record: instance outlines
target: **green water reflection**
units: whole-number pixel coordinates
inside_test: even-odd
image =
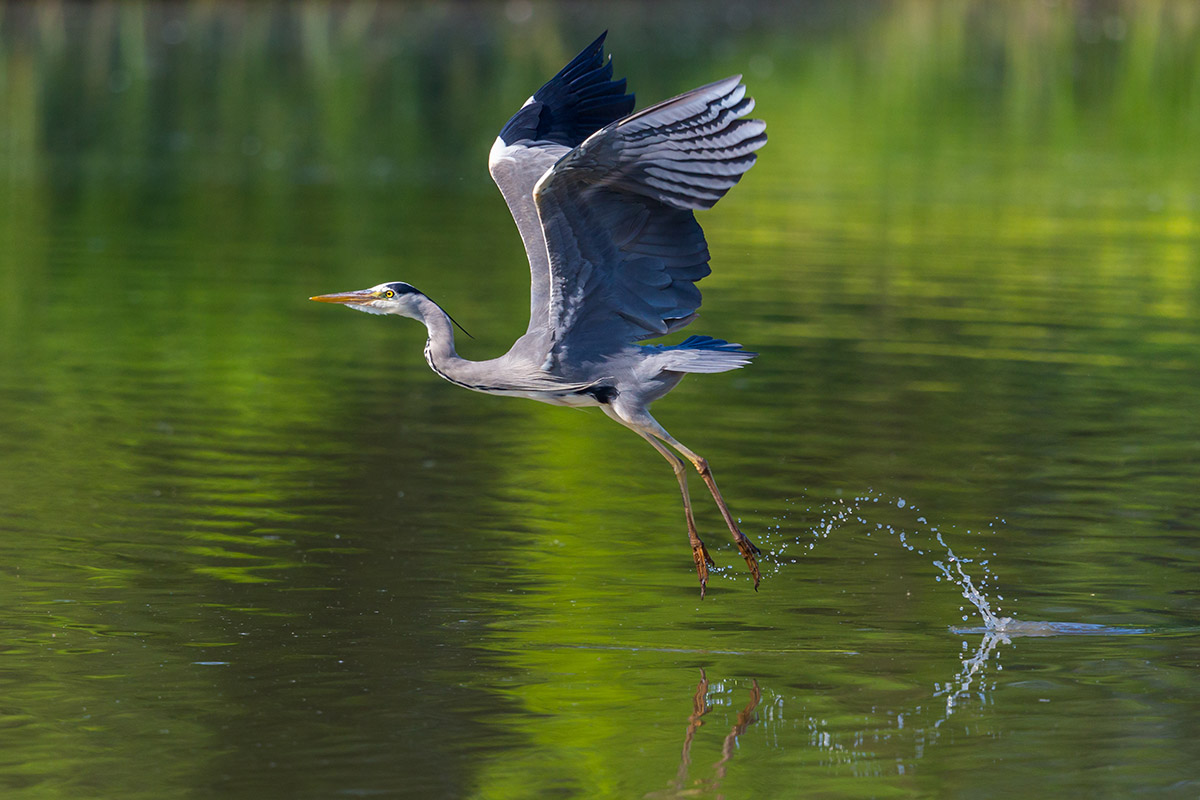
[[[0,759],[0,788],[10,797],[824,797],[1195,796],[1200,786],[1196,567],[1200,499],[1200,6],[1186,2],[1020,3],[533,5],[20,4],[0,6]],[[744,72],[772,138],[757,167],[704,222],[714,257],[703,316],[689,331],[736,339],[762,354],[749,370],[688,380],[654,411],[670,430],[709,458],[743,527],[768,554],[762,591],[754,594],[731,545],[711,548],[723,570],[699,603],[672,475],[649,447],[599,415],[464,393],[428,373],[417,326],[308,304],[310,294],[403,278],[432,294],[477,337],[459,344],[469,358],[497,356],[524,327],[528,288],[520,242],[483,165],[495,131],[528,93],[601,29],[642,105],[732,72]],[[934,527],[983,575],[1006,614],[1150,629],[1148,634],[999,641],[948,632],[972,614],[935,566]],[[715,509],[697,504],[711,547],[722,541]]]

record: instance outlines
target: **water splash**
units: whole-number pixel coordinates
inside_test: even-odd
[[[960,671],[944,684],[935,685],[934,697],[945,697],[945,708],[931,727],[937,729],[966,698],[974,696],[985,699],[988,663],[993,663],[996,672],[1002,670],[997,652],[1000,645],[1010,645],[1013,638],[1073,635],[1121,635],[1151,633],[1150,629],[1050,621],[1027,621],[1003,614],[999,603],[1006,598],[995,589],[999,582],[987,557],[972,559],[956,555],[937,526],[931,525],[916,506],[904,498],[890,497],[869,489],[847,501],[839,498],[816,510],[804,510],[818,515],[818,523],[809,530],[809,536],[772,543],[773,535],[781,531],[787,514],[775,519],[776,525],[762,540],[772,551],[772,572],[777,575],[786,564],[793,564],[836,531],[849,527],[864,530],[867,538],[881,531],[895,538],[903,548],[920,556],[940,551],[932,562],[939,572],[935,579],[953,584],[967,604],[960,607],[963,623],[970,620],[970,610],[976,612],[981,624],[970,627],[950,627],[951,632],[960,635],[981,634],[982,638],[975,649],[963,640]],[[867,521],[875,509],[903,510],[913,518],[912,530],[891,522]],[[998,516],[987,527],[992,530],[1007,523]],[[798,555],[790,555],[788,551],[793,544],[801,549]],[[974,531],[966,530],[965,535],[973,535]]]
[[[977,634],[994,635],[1000,638],[1002,643],[1009,643],[1009,639],[1021,637],[1041,637],[1071,635],[1128,635],[1157,633],[1155,628],[1118,626],[1058,621],[1035,621],[1019,620],[1009,617],[998,618],[993,627],[950,627],[952,632],[961,635]]]
[[[848,499],[838,498],[817,509],[804,509],[805,513],[816,514],[819,521],[809,530],[809,536],[790,540],[772,541],[788,518],[788,513],[775,518],[776,525],[763,538],[773,557],[766,571],[776,575],[789,564],[794,564],[837,531],[850,527],[864,529],[867,537],[881,532],[895,538],[905,550],[924,556],[935,549],[933,543],[945,554],[932,562],[939,570],[938,581],[946,580],[956,585],[962,596],[978,614],[984,629],[997,630],[1003,620],[1012,618],[1003,617],[998,602],[1006,600],[999,592],[989,598],[987,588],[999,582],[987,558],[975,559],[960,557],[951,550],[938,526],[930,524],[917,506],[904,498],[889,496],[869,489]],[[892,522],[868,520],[875,510],[904,511],[912,517],[911,529]],[[964,564],[974,564],[978,582],[964,569]],[[997,523],[1005,525],[1003,518],[997,518],[987,526],[993,530]],[[963,623],[970,619],[967,605],[960,608],[964,612]],[[933,542],[926,545],[924,538],[932,536]],[[965,535],[973,535],[974,531],[966,530]]]
[[[963,563],[971,563],[970,559],[962,559],[955,555],[949,546],[945,542],[940,532],[935,532],[935,539],[945,550],[948,561],[934,560],[933,564],[942,572],[946,579],[957,585],[963,597],[974,606],[983,620],[985,629],[995,630],[1002,626],[1002,622],[1012,619],[1000,617],[992,611],[990,603],[986,595],[975,586],[971,577],[963,567]],[[986,561],[982,566],[987,567]]]

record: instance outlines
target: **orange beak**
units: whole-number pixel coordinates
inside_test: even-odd
[[[360,291],[346,292],[314,296],[309,298],[312,301],[328,303],[353,304],[361,304],[370,302],[378,298],[375,293],[365,290]]]

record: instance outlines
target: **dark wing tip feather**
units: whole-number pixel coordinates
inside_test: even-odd
[[[575,57],[533,95],[532,102],[521,109],[502,129],[500,137],[507,145],[523,140],[552,142],[569,147],[575,147],[596,131],[632,112],[635,101],[633,94],[626,94],[625,79],[612,80],[613,68],[611,57],[605,58],[603,48],[607,30]]]

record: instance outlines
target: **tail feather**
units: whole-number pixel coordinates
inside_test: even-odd
[[[719,373],[746,366],[758,353],[744,350],[740,344],[701,335],[692,335],[677,345],[659,346],[666,362],[664,369],[677,372],[698,373]]]

